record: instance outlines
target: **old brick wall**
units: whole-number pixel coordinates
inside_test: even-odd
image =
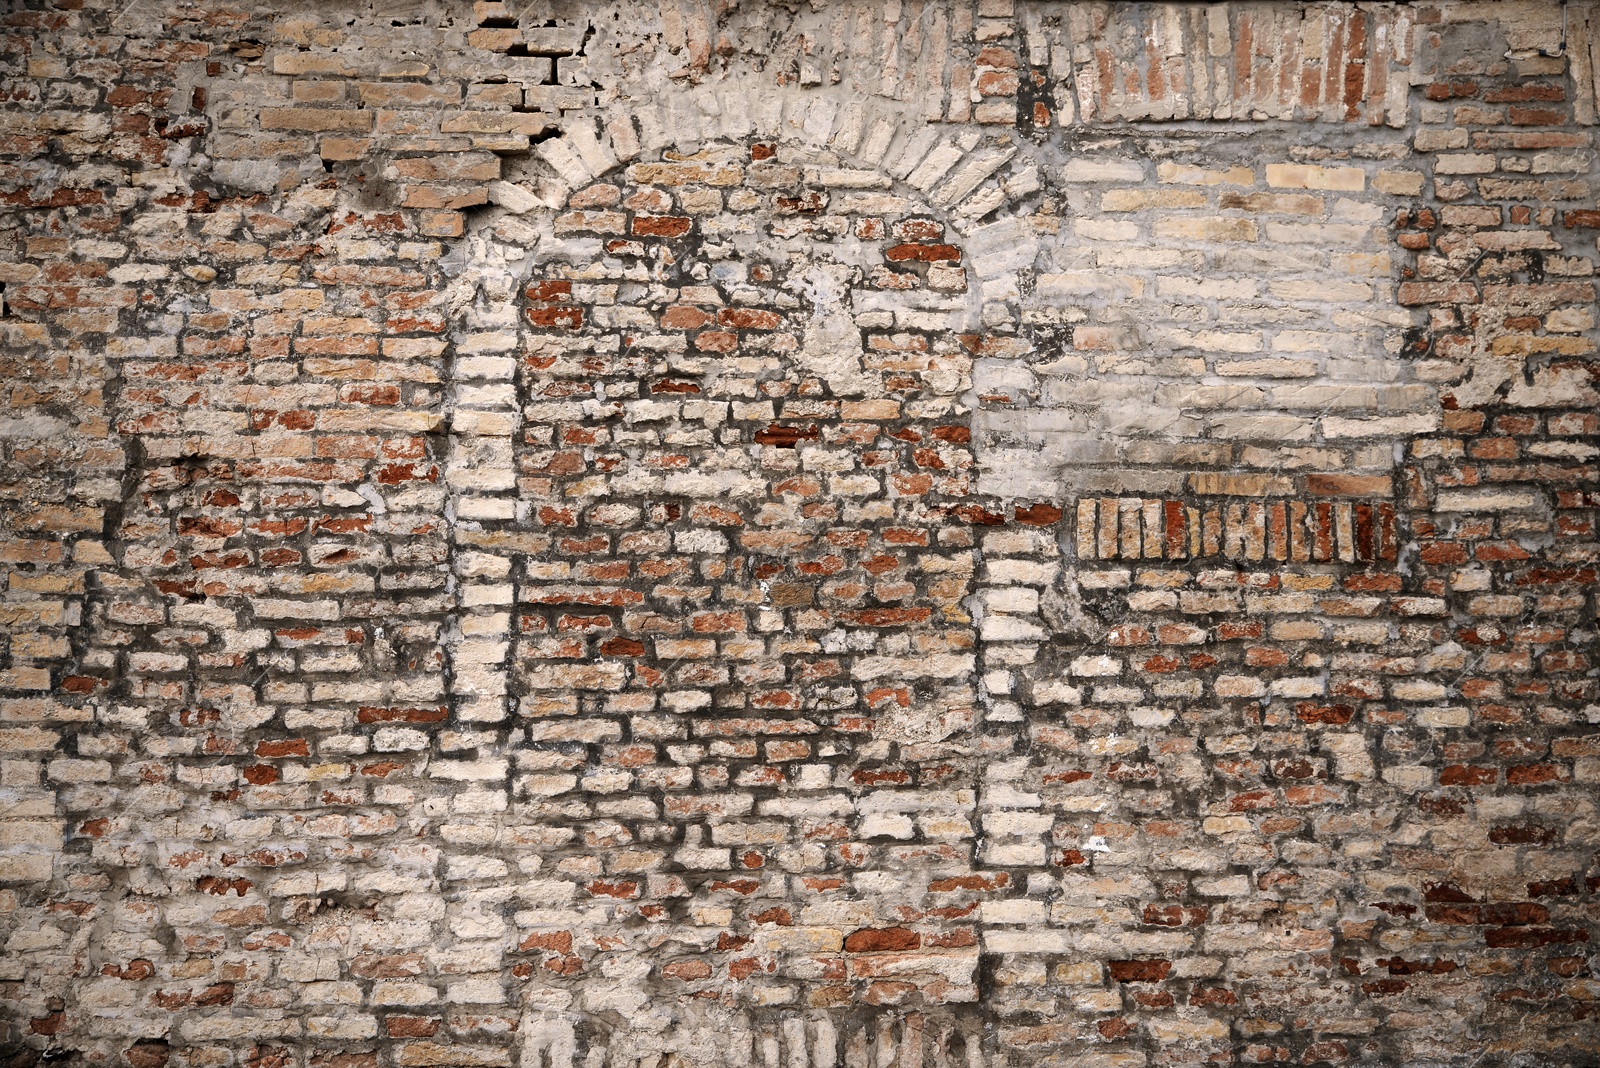
[[[1045,3],[1017,0],[706,4],[20,0],[0,12],[0,621],[0,1058],[12,1065],[622,1068],[1241,1064],[1600,1065],[1600,700],[1595,648],[1600,370],[1594,351],[1600,5],[1585,2]]]

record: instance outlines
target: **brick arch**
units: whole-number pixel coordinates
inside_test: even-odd
[[[999,170],[1014,154],[996,150],[996,143],[1012,141],[1002,133],[985,135],[960,127],[944,129],[892,100],[864,97],[841,102],[837,96],[790,88],[736,83],[688,87],[648,102],[635,102],[566,124],[557,136],[540,141],[533,149],[568,190],[578,188],[632,161],[717,141],[767,141],[809,151],[826,151],[908,182],[941,208],[954,210],[971,203],[981,183]]]

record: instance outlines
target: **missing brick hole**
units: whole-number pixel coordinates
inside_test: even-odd
[[[572,57],[574,53],[569,49],[561,49],[535,48],[524,42],[517,42],[508,47],[505,54],[509,56],[528,57],[541,57],[555,60]]]
[[[491,200],[486,202],[464,205],[457,209],[470,225],[473,221],[482,217],[493,210],[496,206]],[[436,436],[445,437],[448,436],[443,430],[428,431],[423,436],[428,437]]]
[[[285,909],[284,916],[287,922],[297,924],[309,923],[320,913],[331,911],[352,914],[369,919],[377,919],[377,899],[346,892],[324,892],[314,896],[294,899]]]

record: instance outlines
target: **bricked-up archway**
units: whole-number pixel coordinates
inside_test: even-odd
[[[505,446],[483,444],[473,365],[460,362],[456,455],[507,460],[513,480],[461,464],[466,630],[492,615],[510,630],[496,639],[510,713],[510,810],[502,820],[538,826],[526,843],[498,841],[496,855],[538,877],[511,891],[519,907],[518,948],[507,961],[533,966],[530,1004],[569,999],[576,1012],[716,996],[734,1007],[934,1006],[975,1000],[978,937],[972,920],[976,641],[966,603],[975,564],[968,511],[972,462],[965,404],[971,357],[960,336],[968,299],[963,254],[934,209],[880,171],[788,143],[754,140],[639,160],[601,175],[540,221],[517,281],[517,323],[462,337],[460,351],[493,347],[513,432]],[[591,993],[590,977],[626,966],[632,990]]]

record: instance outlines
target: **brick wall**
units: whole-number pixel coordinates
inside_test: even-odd
[[[1600,1055],[1600,706],[1595,659],[1600,366],[1595,357],[1597,6],[1590,3],[1035,4],[1005,0],[726,7],[692,2],[250,5],[52,0],[0,13],[0,621],[0,1056],[8,1064],[331,1066],[1120,1066],[1199,1063],[1592,1065]]]

